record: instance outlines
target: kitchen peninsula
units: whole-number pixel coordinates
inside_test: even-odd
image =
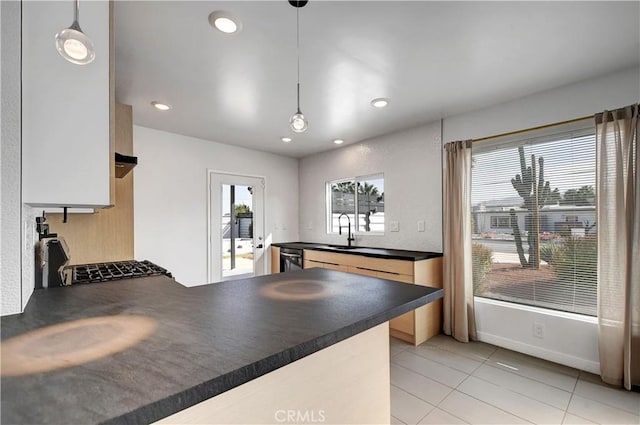
[[[381,248],[377,247],[346,246],[304,242],[288,242],[284,243],[273,243],[271,247],[271,273],[281,271],[283,261],[280,254],[281,250],[287,251],[283,255],[291,257],[291,253],[297,253],[304,268],[322,268],[387,279],[400,282],[438,288],[443,288],[442,253]],[[390,335],[417,346],[439,333],[442,327],[442,302],[439,300],[409,312],[390,321]]]
[[[293,414],[296,421],[322,417],[326,423],[385,422],[389,420],[389,370],[388,329],[386,321],[442,297],[442,290],[318,268],[187,288],[164,276],[150,277],[35,291],[24,313],[2,318],[2,423],[149,423],[163,419],[162,423],[267,422],[274,423]]]

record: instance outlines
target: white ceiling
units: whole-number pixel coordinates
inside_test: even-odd
[[[209,1],[119,1],[116,5],[116,100],[133,105],[135,124],[214,141],[296,157],[335,148],[332,139],[341,137],[347,144],[461,113],[639,64],[640,60],[640,2],[542,2],[312,1],[300,10],[301,40],[301,109],[309,119],[309,128],[304,134],[293,134],[287,123],[296,108],[295,10],[286,0],[221,2]],[[213,29],[208,22],[208,13],[217,10],[229,11],[242,21],[243,30],[229,36]],[[390,98],[390,107],[378,111],[369,105],[376,96]],[[173,110],[160,113],[149,105],[154,100],[171,103]],[[294,138],[288,145],[279,140],[283,135]]]

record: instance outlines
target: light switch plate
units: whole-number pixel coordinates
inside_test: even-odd
[[[417,222],[418,232],[424,232],[425,230],[425,222],[424,220],[420,220]]]
[[[389,226],[389,231],[392,232],[398,232],[399,230],[399,225],[398,221],[390,221]]]

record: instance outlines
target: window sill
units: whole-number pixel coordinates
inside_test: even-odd
[[[556,317],[564,318],[568,319],[597,324],[598,322],[598,317],[584,315],[573,313],[554,310],[538,307],[491,299],[477,296],[474,296],[474,302],[500,306],[530,312]]]
[[[383,232],[369,232],[365,233],[355,233],[352,235],[361,237],[364,236],[383,236],[386,234]],[[330,236],[338,236],[342,237],[346,236],[345,234],[341,235],[340,235],[337,233],[333,233],[327,232],[327,235]]]

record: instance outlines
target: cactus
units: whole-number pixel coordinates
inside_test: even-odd
[[[524,207],[528,212],[529,221],[527,242],[529,246],[529,259],[526,258],[522,244],[522,239],[514,210],[510,210],[511,224],[519,257],[522,267],[539,268],[540,258],[539,246],[540,238],[540,209],[551,200],[551,194],[550,183],[544,180],[544,160],[542,156],[538,158],[538,167],[536,167],[536,156],[531,154],[531,166],[527,166],[524,154],[524,149],[521,145],[518,149],[520,161],[521,173],[516,175],[511,181],[512,185],[524,202]]]

